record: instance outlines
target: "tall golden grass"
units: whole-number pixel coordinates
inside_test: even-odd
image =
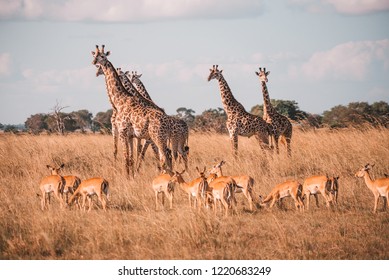
[[[356,170],[366,163],[376,163],[372,175],[377,178],[389,172],[389,131],[385,129],[370,128],[363,130],[333,130],[295,131],[292,143],[292,158],[287,157],[285,148],[281,147],[279,155],[262,152],[254,139],[239,138],[239,159],[234,160],[231,153],[228,136],[212,134],[190,134],[190,172],[183,175],[187,181],[197,177],[195,167],[209,167],[217,161],[223,159],[227,162],[223,172],[228,175],[248,174],[255,179],[255,193],[266,195],[275,185],[288,179],[297,179],[302,182],[306,176],[325,174],[340,176],[339,205],[333,209],[326,209],[323,198],[319,197],[321,208],[312,205],[310,210],[302,213],[295,211],[291,199],[285,199],[286,210],[279,209],[248,211],[248,204],[242,195],[238,195],[238,213],[225,217],[206,210],[199,212],[189,208],[187,197],[181,189],[175,188],[174,210],[155,211],[154,195],[151,189],[151,181],[158,174],[152,152],[148,151],[141,173],[134,179],[126,179],[121,154],[116,164],[113,159],[112,137],[101,135],[33,136],[0,135],[0,259],[389,259],[389,211],[373,214],[373,195],[362,180],[354,177]],[[36,195],[41,178],[49,173],[45,164],[62,163],[66,165],[63,174],[72,174],[84,179],[100,175],[110,182],[110,199],[108,212],[104,212],[95,200],[95,206],[90,213],[71,208],[62,208],[53,198],[48,211],[40,211],[40,200]]]

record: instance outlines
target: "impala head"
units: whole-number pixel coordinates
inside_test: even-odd
[[[199,174],[200,177],[204,179],[206,179],[205,173],[206,169],[205,165],[203,171],[199,171],[201,170],[196,166],[196,169]]]
[[[261,66],[259,69],[259,72],[255,72],[257,76],[259,76],[260,81],[262,82],[266,82],[266,83],[268,82],[268,78],[267,77],[270,73],[270,71],[266,71],[266,68],[262,68],[264,69],[262,70]]]
[[[365,176],[365,172],[369,172],[367,171],[370,170],[374,165],[375,164],[371,165],[369,163],[367,164],[355,173],[355,177],[363,177]]]
[[[96,50],[91,52],[93,57],[92,64],[96,65],[97,64],[104,65],[102,66],[106,65],[107,61],[108,61],[107,56],[111,55],[110,54],[110,51],[105,52],[104,49],[105,45],[102,45],[101,50],[99,48],[97,44],[96,46]]]
[[[184,170],[180,172],[176,171],[175,172],[170,181],[173,182],[181,183],[184,182],[183,177],[182,179],[182,175],[185,171],[185,168]]]
[[[141,79],[142,74],[138,74],[136,70],[135,73],[133,70],[130,75],[129,73],[128,76],[129,80],[130,78],[131,83],[136,84],[138,84],[140,81],[140,77]]]
[[[222,75],[222,71],[224,70],[219,70],[218,67],[218,65],[213,65],[213,67],[214,68],[210,69],[210,73],[208,77],[208,81],[212,81],[210,80],[215,79],[219,80]]]
[[[217,172],[221,171],[221,168],[226,162],[223,160],[218,163],[214,165],[213,166],[211,170],[210,169],[209,173],[214,174],[219,173]]]
[[[64,166],[63,162],[59,167],[53,167],[49,165],[46,165],[46,166],[50,171],[52,176],[53,175],[59,175],[60,170],[64,167]]]

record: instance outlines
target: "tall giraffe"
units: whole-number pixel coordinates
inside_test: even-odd
[[[185,166],[185,170],[188,171],[188,161],[187,157],[189,152],[188,140],[189,136],[189,129],[187,124],[185,121],[174,116],[170,116],[171,125],[172,129],[171,134],[171,140],[172,152],[174,160],[177,161],[178,155],[181,157],[178,159],[183,159]],[[149,100],[155,104],[155,102],[151,98],[146,88],[140,78],[143,74],[137,74],[137,72],[132,72],[129,78],[130,82],[135,86],[140,94],[145,98]],[[128,71],[124,74],[128,75]]]
[[[109,95],[110,103],[111,103],[113,112],[111,118],[112,132],[113,136],[114,148],[114,157],[116,162],[117,156],[117,150],[118,134],[118,130],[117,128],[119,124],[116,123],[120,120],[116,116],[118,112],[113,102],[112,101],[110,96]],[[138,138],[134,135],[136,142],[136,162],[135,166],[139,166],[138,165],[141,159],[140,154],[143,150],[142,148],[141,139]],[[101,65],[96,65],[97,69],[96,76],[97,77],[101,75],[104,75]],[[139,95],[139,94],[132,86],[127,88],[124,84],[123,84],[127,91],[128,91],[135,95]],[[159,159],[158,149],[155,144],[152,144],[153,150],[155,154],[157,159]],[[151,141],[150,140],[146,140],[147,146],[148,146]],[[120,68],[117,68],[117,71],[120,76]],[[137,171],[139,171],[139,168],[136,168]]]
[[[101,49],[96,45],[96,51],[92,51],[93,59],[92,64],[96,65],[100,65],[104,73],[108,96],[117,109],[116,122],[120,140],[124,147],[125,165],[127,174],[134,176],[133,147],[133,140],[134,136],[143,139],[151,139],[158,147],[160,163],[162,167],[171,169],[172,167],[170,151],[167,146],[167,141],[170,136],[170,124],[166,115],[155,109],[149,106],[145,99],[126,91],[120,80],[115,68],[107,58],[110,52],[104,52],[104,44]]]
[[[117,121],[116,117],[117,115],[117,110],[114,103],[113,102],[110,95],[108,95],[110,103],[111,103],[112,109],[111,123],[112,129],[113,140],[114,150],[114,158],[116,163],[117,157],[117,151],[118,135],[118,131],[117,127],[120,125],[116,123]],[[101,65],[96,65],[97,69],[96,73],[96,77],[101,76],[99,75],[104,75]]]
[[[272,136],[274,139],[275,144],[277,153],[279,153],[279,147],[278,142],[280,137],[284,137],[286,141],[287,148],[287,152],[288,156],[291,156],[291,145],[292,131],[292,127],[291,123],[288,118],[283,115],[279,114],[276,110],[272,105],[270,101],[270,98],[267,87],[268,78],[267,77],[270,73],[270,71],[266,72],[266,68],[259,68],[259,72],[255,72],[259,77],[262,86],[262,90],[264,102],[264,111],[263,118],[270,126],[272,132]]]
[[[238,135],[248,137],[255,136],[259,143],[262,149],[267,148],[269,143],[269,131],[268,124],[261,118],[251,114],[246,111],[241,103],[238,102],[234,97],[227,83],[222,74],[223,70],[219,70],[217,65],[213,65],[208,78],[208,81],[214,79],[218,80],[222,102],[227,115],[227,120],[226,125],[228,130],[233,151],[235,156],[237,156],[238,144]]]

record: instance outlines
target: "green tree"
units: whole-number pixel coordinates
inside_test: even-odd
[[[105,133],[110,133],[110,132],[112,129],[111,119],[113,111],[114,110],[110,109],[105,112],[98,112],[94,118],[93,117],[92,128],[93,131],[97,131],[99,130]]]
[[[194,117],[195,112],[194,110],[185,108],[186,107],[181,107],[176,110],[177,114],[177,117],[184,120],[188,125],[190,127],[192,127],[195,119],[195,115]]]
[[[70,114],[71,118],[75,121],[75,125],[76,129],[80,129],[83,131],[85,131],[87,129],[91,129],[92,125],[92,120],[93,114],[88,111],[89,110],[84,109],[84,110],[75,111],[71,113]]]
[[[40,114],[35,114],[30,116],[25,122],[25,124],[26,130],[34,134],[37,134],[43,131],[48,129],[47,118],[48,120],[48,115],[39,113]]]
[[[305,111],[300,110],[297,102],[293,100],[285,100],[271,99],[271,103],[277,112],[291,119],[296,121],[305,119],[308,117],[308,113],[304,112]],[[250,112],[255,115],[262,116],[263,116],[263,105],[256,105],[252,107]]]
[[[227,116],[223,108],[218,107],[220,108],[214,109],[209,109],[205,111],[200,115],[195,117],[193,129],[197,130],[197,131],[222,133],[226,133],[227,132],[226,125]]]

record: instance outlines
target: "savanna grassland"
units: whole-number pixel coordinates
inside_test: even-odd
[[[287,209],[258,209],[253,212],[247,211],[248,205],[242,194],[238,194],[238,213],[225,217],[220,213],[215,217],[212,211],[205,210],[198,212],[189,208],[186,194],[178,187],[175,191],[174,210],[155,211],[154,195],[151,189],[151,181],[158,174],[151,149],[147,153],[146,161],[139,175],[134,179],[126,179],[121,154],[116,164],[113,158],[112,137],[107,135],[69,135],[65,136],[47,135],[0,135],[0,259],[338,259],[389,259],[389,210],[382,212],[382,199],[377,214],[373,214],[373,196],[362,179],[354,177],[355,172],[365,163],[376,163],[371,173],[373,177],[378,178],[389,172],[389,129],[368,128],[363,130],[352,129],[299,131],[295,129],[292,144],[293,154],[291,159],[287,158],[285,147],[281,146],[280,155],[262,152],[254,139],[239,138],[239,159],[233,160],[227,135],[191,133],[190,138],[190,172],[183,175],[187,181],[197,177],[196,166],[209,168],[217,161],[223,159],[227,162],[223,170],[226,175],[248,174],[255,179],[255,193],[265,195],[277,184],[289,179],[299,179],[302,183],[305,177],[320,174],[339,175],[339,205],[333,209],[326,209],[323,197],[319,196],[320,209],[313,202],[310,209],[304,213],[296,212],[290,197],[284,200]],[[96,176],[104,176],[110,183],[110,199],[108,212],[104,212],[98,204],[88,213],[75,208],[62,208],[53,198],[48,211],[41,211],[38,195],[40,178],[50,173],[45,165],[62,162],[66,165],[62,174],[74,174],[84,179]]]

